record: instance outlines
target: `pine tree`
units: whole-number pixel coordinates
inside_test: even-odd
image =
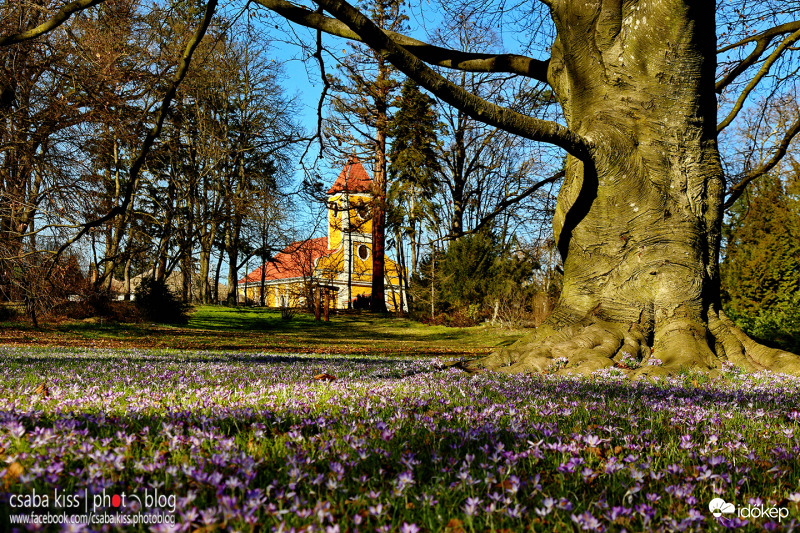
[[[413,80],[407,79],[403,85],[399,99],[399,107],[390,124],[389,134],[393,139],[390,155],[390,174],[393,180],[412,183],[420,189],[428,189],[433,186],[435,172],[440,168],[435,149],[439,127],[434,100],[421,92],[418,86]]]

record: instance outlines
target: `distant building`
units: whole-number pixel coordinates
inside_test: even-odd
[[[324,297],[329,297],[333,308],[347,309],[349,302],[355,306],[371,295],[372,276],[372,233],[371,208],[373,181],[357,158],[351,158],[327,193],[328,219],[328,236],[291,243],[271,261],[254,270],[238,282],[239,297],[259,303],[263,286],[265,305],[273,307],[302,307],[312,300],[318,292]],[[387,309],[394,310],[405,304],[405,295],[401,287],[398,266],[387,256],[385,260],[385,297]]]

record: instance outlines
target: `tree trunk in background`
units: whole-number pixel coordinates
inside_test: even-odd
[[[238,264],[240,231],[240,222],[237,217],[233,217],[228,231],[225,237],[225,245],[227,249],[229,270],[227,279],[228,287],[228,292],[226,300],[227,305],[238,305]]]
[[[454,141],[455,145],[452,150],[450,166],[452,174],[451,194],[453,206],[452,218],[450,224],[449,237],[454,240],[462,236],[464,232],[464,195],[467,178],[465,170],[466,156],[466,151],[464,135],[465,133],[465,122],[466,118],[464,114],[459,112],[457,116],[457,128],[454,132]],[[462,74],[462,86],[465,85],[465,76]]]
[[[376,107],[375,144],[375,163],[373,181],[372,236],[372,264],[373,268],[370,307],[373,312],[386,312],[385,293],[385,237],[387,194],[387,178],[386,141],[388,129],[388,100],[390,88],[389,75],[389,65],[381,55],[377,56],[378,73],[374,88],[378,93],[375,103]]]
[[[219,251],[220,255],[215,270],[213,290],[213,299],[214,303],[219,304],[221,300],[220,301],[219,288],[220,283],[221,268],[223,261],[224,250],[221,245]]]
[[[432,248],[431,270],[430,285],[431,314],[431,319],[435,319],[435,282],[436,276],[435,277],[436,250],[435,243]]]
[[[106,257],[107,261],[104,264],[103,274],[97,279],[97,285],[102,287],[105,291],[111,291],[114,272],[122,260],[120,256],[120,247],[127,222],[130,214],[127,212],[117,218],[113,223],[109,223],[107,227],[106,240]],[[112,206],[119,206],[121,199],[121,193],[119,151],[118,140],[115,138],[113,142],[113,157],[111,164],[107,170],[107,178],[114,181],[114,196],[111,201]]]
[[[681,367],[713,370],[726,360],[747,369],[773,368],[791,372],[800,371],[797,356],[755,344],[721,312],[718,262],[725,183],[716,138],[714,3],[671,0],[570,2],[554,0],[552,13],[558,32],[547,74],[571,129],[591,142],[591,160],[585,164],[570,156],[554,219],[554,234],[564,262],[564,287],[554,312],[539,329],[477,365],[509,372],[545,370],[555,357],[568,357],[568,367],[560,371],[587,373],[611,365],[626,353],[660,359],[664,366],[643,366],[637,375],[676,373]]]
[[[404,245],[402,238],[402,232],[398,226],[395,230],[396,245],[398,257],[398,277],[400,289],[400,300],[401,306],[399,310],[401,317],[404,312],[408,295],[407,286],[408,288],[408,271],[406,263]],[[408,307],[410,311],[410,305]]]
[[[199,265],[199,298],[201,303],[206,304],[211,303],[213,293],[209,281],[209,275],[211,271],[211,255],[216,234],[216,226],[207,226],[203,224],[199,240],[200,244]]]

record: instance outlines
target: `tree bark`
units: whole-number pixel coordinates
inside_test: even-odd
[[[228,260],[229,268],[227,281],[228,285],[228,293],[226,299],[226,304],[230,306],[234,306],[238,305],[238,272],[239,232],[240,228],[234,221],[225,237],[226,249],[228,256]]]
[[[389,70],[390,66],[381,55],[377,55],[377,77],[375,82],[376,98],[374,98],[376,123],[375,128],[375,163],[373,181],[372,238],[372,273],[370,310],[374,312],[386,312],[384,275],[385,271],[385,243],[387,188],[387,175],[386,144],[388,128],[388,101],[391,83]],[[383,6],[379,4],[379,13],[383,16]],[[352,255],[352,243],[350,252]]]
[[[219,249],[219,258],[216,265],[214,278],[213,293],[213,303],[218,304],[220,303],[219,287],[220,285],[221,268],[222,266],[224,254],[224,244],[220,244]]]
[[[490,368],[508,372],[544,371],[556,357],[566,357],[570,363],[559,373],[588,373],[612,365],[628,353],[646,362],[634,375],[673,374],[684,367],[716,372],[725,360],[749,370],[768,369],[797,373],[800,369],[797,356],[758,345],[737,328],[721,311],[718,263],[725,182],[716,139],[715,56],[714,3],[667,0],[628,2],[596,0],[587,2],[553,1],[552,13],[558,32],[547,77],[564,111],[569,129],[590,142],[590,156],[581,161],[570,155],[554,218],[554,234],[564,262],[564,289],[553,313],[540,328],[511,346],[473,364],[474,368]],[[662,367],[645,364],[650,357],[661,360]]]
[[[372,291],[370,303],[370,310],[376,312],[386,312],[384,275],[385,271],[385,238],[386,216],[386,192],[387,188],[386,173],[386,138],[385,134],[386,118],[386,112],[384,108],[379,116],[382,116],[383,129],[379,125],[376,132],[376,160],[373,184],[372,235],[372,256],[373,260],[372,283]],[[350,252],[352,255],[352,243]]]
[[[450,238],[454,240],[462,236],[464,232],[464,194],[466,185],[465,164],[466,159],[465,134],[465,117],[463,113],[459,112],[456,119],[456,128],[454,132],[454,143],[453,152],[451,156],[452,188],[451,192],[453,205],[453,212],[450,227]],[[462,75],[462,86],[466,84]]]

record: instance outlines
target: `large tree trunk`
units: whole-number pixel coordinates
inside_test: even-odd
[[[612,365],[627,353],[646,359],[659,358],[664,366],[643,366],[636,375],[674,373],[683,367],[715,372],[725,360],[745,369],[771,369],[798,373],[800,366],[797,356],[755,344],[720,311],[718,262],[723,198],[725,184],[716,139],[714,2],[596,0],[581,2],[554,0],[552,13],[558,32],[548,73],[570,128],[591,142],[590,159],[583,163],[570,156],[554,219],[554,232],[564,263],[564,288],[555,311],[540,328],[513,345],[473,365],[511,372],[546,370],[558,356],[569,359],[564,372],[588,373]]]

